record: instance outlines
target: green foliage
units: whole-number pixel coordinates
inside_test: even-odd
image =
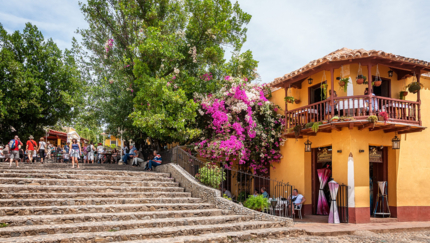
[[[333,121],[334,119],[335,121],[339,120],[339,117],[338,116],[334,116],[331,120]]]
[[[134,1],[122,0],[91,0],[81,5],[81,9],[89,25],[89,29],[79,30],[85,48],[91,51],[92,56],[85,56],[82,48],[78,48],[82,56],[81,61],[90,71],[88,76],[95,77],[91,99],[94,100],[91,112],[108,124],[108,132],[120,127],[126,130],[126,136],[133,137],[149,136],[156,139],[167,142],[177,141],[182,142],[198,137],[202,131],[197,126],[197,105],[193,99],[193,93],[213,93],[221,88],[218,81],[227,75],[242,77],[252,80],[257,77],[256,70],[257,62],[253,58],[251,50],[239,53],[246,38],[247,30],[244,26],[250,22],[251,15],[243,12],[238,3],[233,3],[229,0],[187,0],[183,1],[163,0]],[[234,50],[231,61],[227,62],[224,58],[226,45]],[[109,39],[113,39],[113,46],[106,51],[105,44]]]
[[[242,204],[245,200],[246,202],[247,197],[251,194],[245,191],[241,191],[238,196],[237,199],[238,202],[242,202]]]
[[[255,210],[259,210],[262,211],[270,206],[268,199],[261,195],[256,196],[250,195],[246,201],[245,200],[244,206],[251,209]]]
[[[223,198],[224,198],[231,201],[232,199],[225,194],[223,194]]]
[[[343,88],[344,91],[345,92],[347,92],[347,88],[349,84],[350,80],[349,82],[349,78],[344,78],[340,79],[339,83],[343,82],[344,84],[344,86],[340,88]]]
[[[79,113],[79,109],[82,104],[83,92],[86,86],[75,62],[74,53],[68,50],[62,52],[51,39],[45,39],[41,32],[33,25],[28,22],[22,32],[16,31],[9,35],[0,23],[0,78],[1,82],[0,89],[0,140],[7,141],[13,137],[12,127],[17,130],[16,133],[25,141],[30,134],[37,138],[45,135],[43,127],[54,126],[61,119],[68,122]]]
[[[295,99],[295,98],[291,96],[287,96],[284,98],[287,103],[294,103]]]
[[[379,118],[375,115],[372,115],[368,117],[368,121],[373,123],[377,123],[378,119]]]
[[[306,124],[304,128],[306,129],[311,128],[314,124],[314,122],[310,122]]]
[[[293,130],[295,134],[295,138],[297,139],[299,137],[301,129],[302,129],[301,125],[297,124],[298,125],[294,126]]]
[[[0,223],[0,228],[7,227],[10,225],[7,223]]]
[[[326,100],[327,98],[327,90],[328,86],[327,83],[321,83],[321,87],[320,85],[321,91],[321,96],[323,100]]]
[[[199,173],[195,176],[198,180],[204,184],[214,188],[218,189],[222,181],[226,180],[226,172],[223,171],[222,168],[211,163],[206,163],[205,166],[199,169]]]
[[[319,126],[323,123],[321,122],[316,122],[312,125],[311,130],[316,133],[317,133],[319,129]]]
[[[422,88],[425,86],[421,83],[416,82],[412,82],[406,86],[406,89],[410,92],[415,94],[416,93]]]

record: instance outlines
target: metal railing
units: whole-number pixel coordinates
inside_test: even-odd
[[[209,162],[203,162],[185,150],[178,146],[163,153],[163,163],[174,163],[180,166],[191,175],[196,178],[202,183],[215,189],[220,190],[222,196],[231,194],[231,201],[242,204],[251,196],[253,196],[255,189],[259,195],[265,191],[270,204],[268,208],[264,209],[263,212],[284,217],[294,217],[293,209],[290,205],[294,187],[288,183],[271,179],[262,175],[253,174],[251,171],[243,171],[239,169],[231,168],[227,168],[223,165]]]

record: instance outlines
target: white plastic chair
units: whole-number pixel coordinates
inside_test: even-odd
[[[299,204],[301,205],[295,205],[294,207],[294,211],[298,211],[299,212],[298,215],[299,213],[299,218],[302,219],[302,214],[301,213],[302,205],[304,204]]]

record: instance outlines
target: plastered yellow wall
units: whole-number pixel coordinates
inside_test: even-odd
[[[117,138],[117,137],[111,135],[109,140],[109,138],[107,138],[105,139],[104,144],[105,146],[109,146],[111,145],[111,141],[117,141],[117,142],[116,146],[119,147],[117,146],[122,146],[121,143],[121,138]]]

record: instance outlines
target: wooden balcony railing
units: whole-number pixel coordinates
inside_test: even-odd
[[[390,98],[378,96],[373,96],[370,100],[368,95],[358,95],[360,96],[337,97],[333,99],[333,105],[329,99],[286,112],[286,120],[287,128],[291,128],[298,124],[303,126],[310,122],[329,121],[332,117],[332,107],[334,107],[334,115],[341,116],[352,117],[357,120],[365,120],[371,114],[377,115],[383,111],[387,112],[389,121],[394,122],[410,123],[411,124],[420,125],[420,106],[419,102],[413,101],[408,101]]]

